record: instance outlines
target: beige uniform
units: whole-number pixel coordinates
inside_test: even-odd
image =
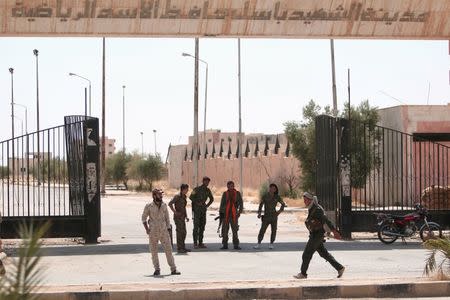
[[[149,241],[150,249],[152,256],[152,260],[155,270],[160,270],[158,255],[158,241],[160,241],[164,249],[166,255],[167,261],[172,271],[176,270],[169,233],[170,224],[169,215],[166,203],[161,203],[160,208],[153,201],[145,206],[144,210],[142,214],[142,223],[148,222],[149,230]]]

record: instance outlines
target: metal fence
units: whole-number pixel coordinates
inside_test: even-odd
[[[1,172],[0,198],[3,217],[59,216],[72,215],[69,203],[69,193],[66,149],[64,125],[47,129],[0,142]]]
[[[328,212],[335,212],[336,221],[343,231],[371,231],[375,223],[373,212],[382,211],[401,214],[411,211],[416,203],[424,205],[430,212],[433,218],[444,226],[450,226],[450,175],[449,146],[424,139],[419,135],[412,135],[373,124],[327,116],[318,116],[315,123],[317,151],[316,190],[322,205]]]
[[[49,221],[51,225],[47,237],[83,237],[90,242],[95,242],[100,233],[99,148],[98,119],[84,116],[70,116],[65,118],[65,125],[58,126],[6,140],[0,143],[0,208],[3,218],[0,234],[3,237],[17,238],[17,226],[20,222],[41,224]]]

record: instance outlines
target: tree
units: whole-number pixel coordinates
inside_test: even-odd
[[[292,147],[292,153],[300,162],[302,170],[302,176],[301,185],[303,189],[314,192],[315,190],[316,166],[316,155],[315,132],[315,117],[321,113],[321,107],[315,104],[315,102],[311,99],[307,105],[303,109],[303,121],[299,122],[292,121],[285,123],[285,133]]]
[[[292,121],[285,123],[285,133],[292,146],[292,152],[295,157],[299,159],[302,171],[301,186],[304,190],[315,192],[316,170],[316,152],[315,129],[315,118],[321,114],[331,114],[331,110],[328,105],[323,109],[312,100],[310,100],[307,105],[303,107],[303,121],[300,122]],[[366,130],[373,131],[379,119],[377,107],[370,107],[368,99],[360,103],[356,108],[352,106],[350,109],[351,115],[351,119],[356,121],[351,124],[360,124],[356,129],[360,127],[365,129],[355,131],[356,135],[352,134],[351,148],[352,162],[352,186],[356,187],[360,187],[365,183],[367,176],[379,163],[379,161],[374,154],[374,145],[364,139],[364,134],[367,134]],[[341,114],[341,117],[348,118],[348,104],[345,109]]]
[[[132,156],[121,151],[113,155],[106,160],[106,177],[107,181],[112,182],[118,186],[121,182],[128,190],[128,183],[129,177],[127,173],[127,168],[132,159]]]
[[[429,250],[428,256],[426,260],[426,263],[424,272],[429,275],[435,271],[437,271],[438,275],[442,278],[446,278],[446,273],[450,275],[450,240],[445,238],[440,238],[438,239],[430,239],[424,242],[424,247]],[[439,252],[441,254],[441,258],[439,263],[436,262],[436,257]],[[446,265],[446,268],[443,267]]]
[[[376,126],[379,121],[379,117],[377,107],[370,107],[368,99],[360,103],[356,108],[352,106],[350,109],[351,125],[351,139],[350,143],[351,165],[351,179],[352,187],[361,188],[366,184],[367,178],[373,170],[378,168],[382,162],[380,161],[378,147],[380,147],[381,136],[380,131],[376,129]],[[348,104],[340,116],[343,118],[348,118]]]
[[[163,164],[159,156],[148,155],[145,159],[139,155],[135,154],[132,159],[127,170],[127,172],[132,179],[137,180],[139,184],[138,189],[141,190],[143,189],[143,185],[145,182],[150,190],[153,188],[153,182],[162,178]]]

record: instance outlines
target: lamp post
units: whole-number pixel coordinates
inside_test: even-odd
[[[154,138],[154,150],[155,156],[157,155],[157,151],[156,140],[156,132],[158,132],[154,129],[153,128]]]
[[[206,68],[205,81],[205,103],[204,112],[203,141],[202,146],[204,152],[206,149],[206,123],[207,109],[207,105],[208,85],[208,63],[202,59],[198,58],[198,62],[199,61],[205,64]],[[188,53],[182,53],[182,56],[187,57],[191,57],[195,59],[196,57]],[[205,176],[205,159],[203,159],[202,169],[203,173],[203,176]]]
[[[11,75],[11,123],[12,127],[11,128],[11,132],[12,136],[11,139],[14,139],[14,75],[14,70],[13,68],[9,68],[9,71]]]
[[[89,84],[89,106],[88,104],[89,108],[89,116],[91,116],[91,81],[87,78],[74,73],[69,73],[69,76],[74,76],[82,79],[88,82]],[[86,107],[86,104],[85,105]]]
[[[143,135],[145,133],[141,132],[140,132],[141,136],[141,156],[144,157],[144,150]]]
[[[38,185],[40,185],[40,176],[39,178],[40,170],[40,134],[39,129],[40,131],[39,118],[40,113],[39,106],[39,63],[38,56],[39,52],[36,48],[35,50],[34,48],[33,53],[36,58],[36,99],[37,127],[37,150],[38,154],[37,161],[38,159],[37,168],[37,175]]]
[[[126,86],[124,84],[122,87],[123,93],[123,97],[122,101],[123,115],[123,126],[122,130],[123,136],[123,145],[122,150],[125,155],[125,90]]]

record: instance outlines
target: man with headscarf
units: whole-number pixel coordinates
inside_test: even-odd
[[[210,182],[210,178],[205,176],[202,181],[202,185],[195,187],[191,194],[189,198],[192,202],[192,216],[194,225],[193,226],[193,234],[194,248],[207,248],[203,242],[203,238],[205,229],[206,221],[206,215],[207,209],[212,203],[214,199],[210,189],[209,190],[208,186]],[[206,203],[206,199],[210,199],[208,203]]]
[[[332,223],[327,217],[322,207],[318,203],[317,197],[307,192],[306,191],[303,195],[304,202],[308,209],[308,216],[305,222],[305,224],[310,233],[308,241],[303,252],[302,259],[301,272],[293,276],[298,279],[307,279],[307,272],[312,256],[316,251],[338,271],[338,278],[341,278],[346,268],[339,263],[335,259],[327,250],[324,245],[325,240],[324,237],[326,228],[332,231],[335,238],[341,240],[341,236]]]
[[[219,249],[223,250],[228,249],[228,237],[229,227],[231,226],[232,231],[234,250],[242,250],[239,246],[238,231],[239,227],[238,224],[238,220],[243,210],[243,201],[240,192],[235,189],[233,181],[227,181],[227,191],[224,192],[222,196],[221,201],[219,212],[222,220],[222,247]]]
[[[269,192],[262,196],[261,201],[259,205],[258,212],[258,218],[262,218],[261,227],[258,236],[258,243],[252,248],[259,249],[265,233],[269,224],[271,227],[271,235],[269,249],[273,249],[274,248],[273,244],[276,238],[277,226],[278,215],[283,211],[286,205],[279,195],[278,192],[278,188],[276,184],[272,183],[269,186]],[[276,208],[279,202],[281,206],[277,212]],[[264,205],[264,215],[262,215],[262,209]]]
[[[146,204],[141,218],[144,227],[149,237],[150,250],[152,255],[152,261],[155,270],[153,276],[160,276],[160,268],[158,256],[158,242],[161,242],[165,252],[167,261],[170,267],[172,275],[180,275],[176,268],[172,251],[172,247],[170,239],[169,231],[171,227],[167,205],[162,200],[163,191],[159,189],[154,189],[152,192],[153,202]]]

